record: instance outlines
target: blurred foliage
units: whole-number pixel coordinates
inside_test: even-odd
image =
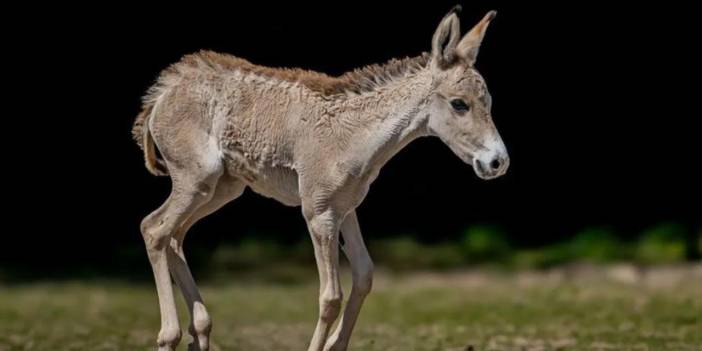
[[[428,268],[444,269],[459,266],[465,263],[465,259],[459,247],[453,243],[445,243],[430,245],[422,245],[410,237],[403,237],[394,239],[386,239],[369,242],[369,250],[373,259],[376,264],[381,264],[394,269],[404,270]],[[429,251],[424,250],[429,247]]]
[[[538,269],[579,262],[602,264],[617,262],[629,262],[642,265],[673,264],[686,261],[700,262],[702,247],[702,227],[696,230],[674,222],[665,222],[648,227],[637,235],[626,237],[610,227],[587,227],[564,239],[534,247],[526,247],[514,242],[514,235],[509,235],[499,226],[481,224],[469,227],[455,240],[442,241],[429,244],[418,241],[413,235],[385,236],[381,237],[366,233],[366,243],[377,266],[396,271],[459,269],[478,265],[509,269]],[[245,238],[237,244],[220,245],[215,248],[198,245],[186,245],[189,265],[198,279],[216,278],[233,274],[248,275],[252,278],[280,282],[293,282],[315,270],[313,247],[303,235],[302,240],[285,243],[272,239]],[[21,281],[41,279],[88,279],[110,277],[120,277],[132,280],[150,281],[152,277],[144,247],[129,246],[106,253],[101,261],[92,258],[72,266],[63,263],[51,266],[22,266],[0,265],[0,281]],[[525,235],[540,236],[538,229],[525,228]]]
[[[483,262],[492,260],[501,261],[507,260],[513,250],[508,242],[504,233],[499,227],[483,225],[477,225],[471,227],[465,231],[460,245],[463,256],[467,261],[476,262]]]
[[[589,228],[578,233],[564,246],[568,257],[573,258],[579,258],[582,260],[596,262],[603,262],[627,258],[625,246],[618,240],[615,233],[611,230],[607,228]]]
[[[376,264],[392,270],[451,269],[474,265],[489,265],[507,268],[545,268],[573,262],[599,263],[630,262],[641,264],[670,264],[686,261],[686,227],[673,223],[662,223],[644,230],[635,240],[621,240],[614,229],[606,227],[593,227],[584,229],[567,239],[548,245],[532,248],[520,248],[510,242],[502,229],[496,226],[478,225],[466,229],[460,240],[430,244],[423,244],[406,235],[382,239],[367,239],[367,245]],[[237,246],[221,246],[207,263],[208,269],[215,267],[229,272],[243,269],[273,267],[283,262],[289,264],[300,263],[313,265],[312,245],[307,241],[302,241],[292,246],[284,246],[274,241],[262,241],[248,240]],[[699,237],[692,245],[702,245],[702,232]],[[276,268],[276,275],[281,276],[280,271]]]
[[[677,262],[684,258],[686,249],[685,236],[685,228],[676,223],[662,223],[643,232],[636,248],[636,258],[641,261],[646,263]]]

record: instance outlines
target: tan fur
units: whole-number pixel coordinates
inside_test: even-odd
[[[141,228],[155,277],[163,324],[157,340],[161,351],[173,351],[181,336],[170,279],[171,274],[182,290],[191,314],[192,350],[208,350],[211,320],[185,262],[182,243],[190,226],[240,195],[246,188],[290,206],[301,206],[313,244],[320,277],[319,316],[308,351],[345,350],[362,304],[372,285],[372,262],[363,242],[355,212],[384,164],[411,141],[424,136],[439,137],[482,178],[490,179],[504,174],[509,164],[506,150],[491,118],[491,99],[483,79],[472,64],[490,16],[461,40],[457,15],[453,12],[442,20],[433,37],[431,54],[369,66],[335,77],[311,71],[262,67],[233,56],[206,51],[190,55],[163,71],[144,99],[144,107],[134,123],[133,135],[143,148],[147,167],[153,173],[169,173],[172,183],[171,194],[162,206],[144,219]],[[339,234],[345,238],[343,249],[351,264],[353,286],[340,323],[330,335],[331,329],[341,311],[342,295],[338,269]],[[156,158],[156,146],[163,157]]]

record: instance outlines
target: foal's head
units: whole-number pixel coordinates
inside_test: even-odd
[[[491,98],[483,78],[474,67],[480,45],[488,25],[496,13],[491,11],[461,39],[460,36],[459,20],[456,14],[458,8],[446,15],[439,25],[433,37],[430,67],[435,88],[429,107],[429,115],[428,126],[430,133],[437,136],[446,144],[465,162],[472,165],[477,175],[484,179],[495,178],[505,173],[509,164],[509,158],[504,144],[492,120],[491,113]]]

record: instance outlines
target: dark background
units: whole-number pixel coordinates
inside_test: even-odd
[[[677,222],[693,233],[700,229],[700,112],[686,105],[699,93],[699,86],[688,88],[693,81],[691,52],[699,42],[684,9],[656,7],[615,7],[601,4],[513,5],[502,2],[463,2],[462,31],[466,31],[490,9],[499,11],[487,33],[476,66],[486,79],[494,100],[493,115],[513,161],[507,175],[491,182],[482,181],[437,139],[421,139],[410,145],[385,167],[358,212],[366,239],[409,234],[426,243],[455,239],[470,224],[483,223],[501,226],[516,245],[532,246],[563,239],[586,227],[601,226],[611,228],[624,238],[636,236],[641,230],[662,222]],[[8,64],[9,74],[19,74],[23,83],[18,99],[10,101],[23,109],[20,115],[33,129],[8,129],[8,138],[21,134],[30,144],[17,162],[33,168],[19,177],[32,182],[14,202],[11,223],[3,236],[1,265],[6,268],[25,267],[47,276],[78,267],[120,267],[121,272],[148,271],[145,255],[142,268],[120,266],[122,248],[142,248],[139,220],[162,203],[169,191],[169,180],[152,176],[144,169],[142,153],[131,140],[130,127],[140,108],[140,98],[162,69],[185,54],[205,48],[230,53],[262,65],[302,67],[335,75],[359,66],[428,51],[437,23],[456,2],[432,1],[430,5],[408,2],[396,6],[373,4],[302,5],[204,6],[147,10],[143,8],[42,8],[16,34],[8,56],[34,68],[28,74]],[[288,208],[249,192],[193,228],[187,246],[211,249],[225,242],[235,243],[243,238],[262,237],[289,243],[307,237],[299,208]]]

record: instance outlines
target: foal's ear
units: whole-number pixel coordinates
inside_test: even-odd
[[[463,58],[468,65],[471,66],[475,63],[481,43],[485,34],[487,28],[490,22],[496,15],[496,11],[493,10],[487,13],[480,22],[473,27],[461,40],[456,50],[459,56]]]
[[[456,56],[456,49],[459,41],[460,33],[460,25],[457,13],[461,11],[461,5],[456,5],[442,20],[434,33],[432,41],[432,57],[439,67],[443,67],[447,66],[455,60]]]

